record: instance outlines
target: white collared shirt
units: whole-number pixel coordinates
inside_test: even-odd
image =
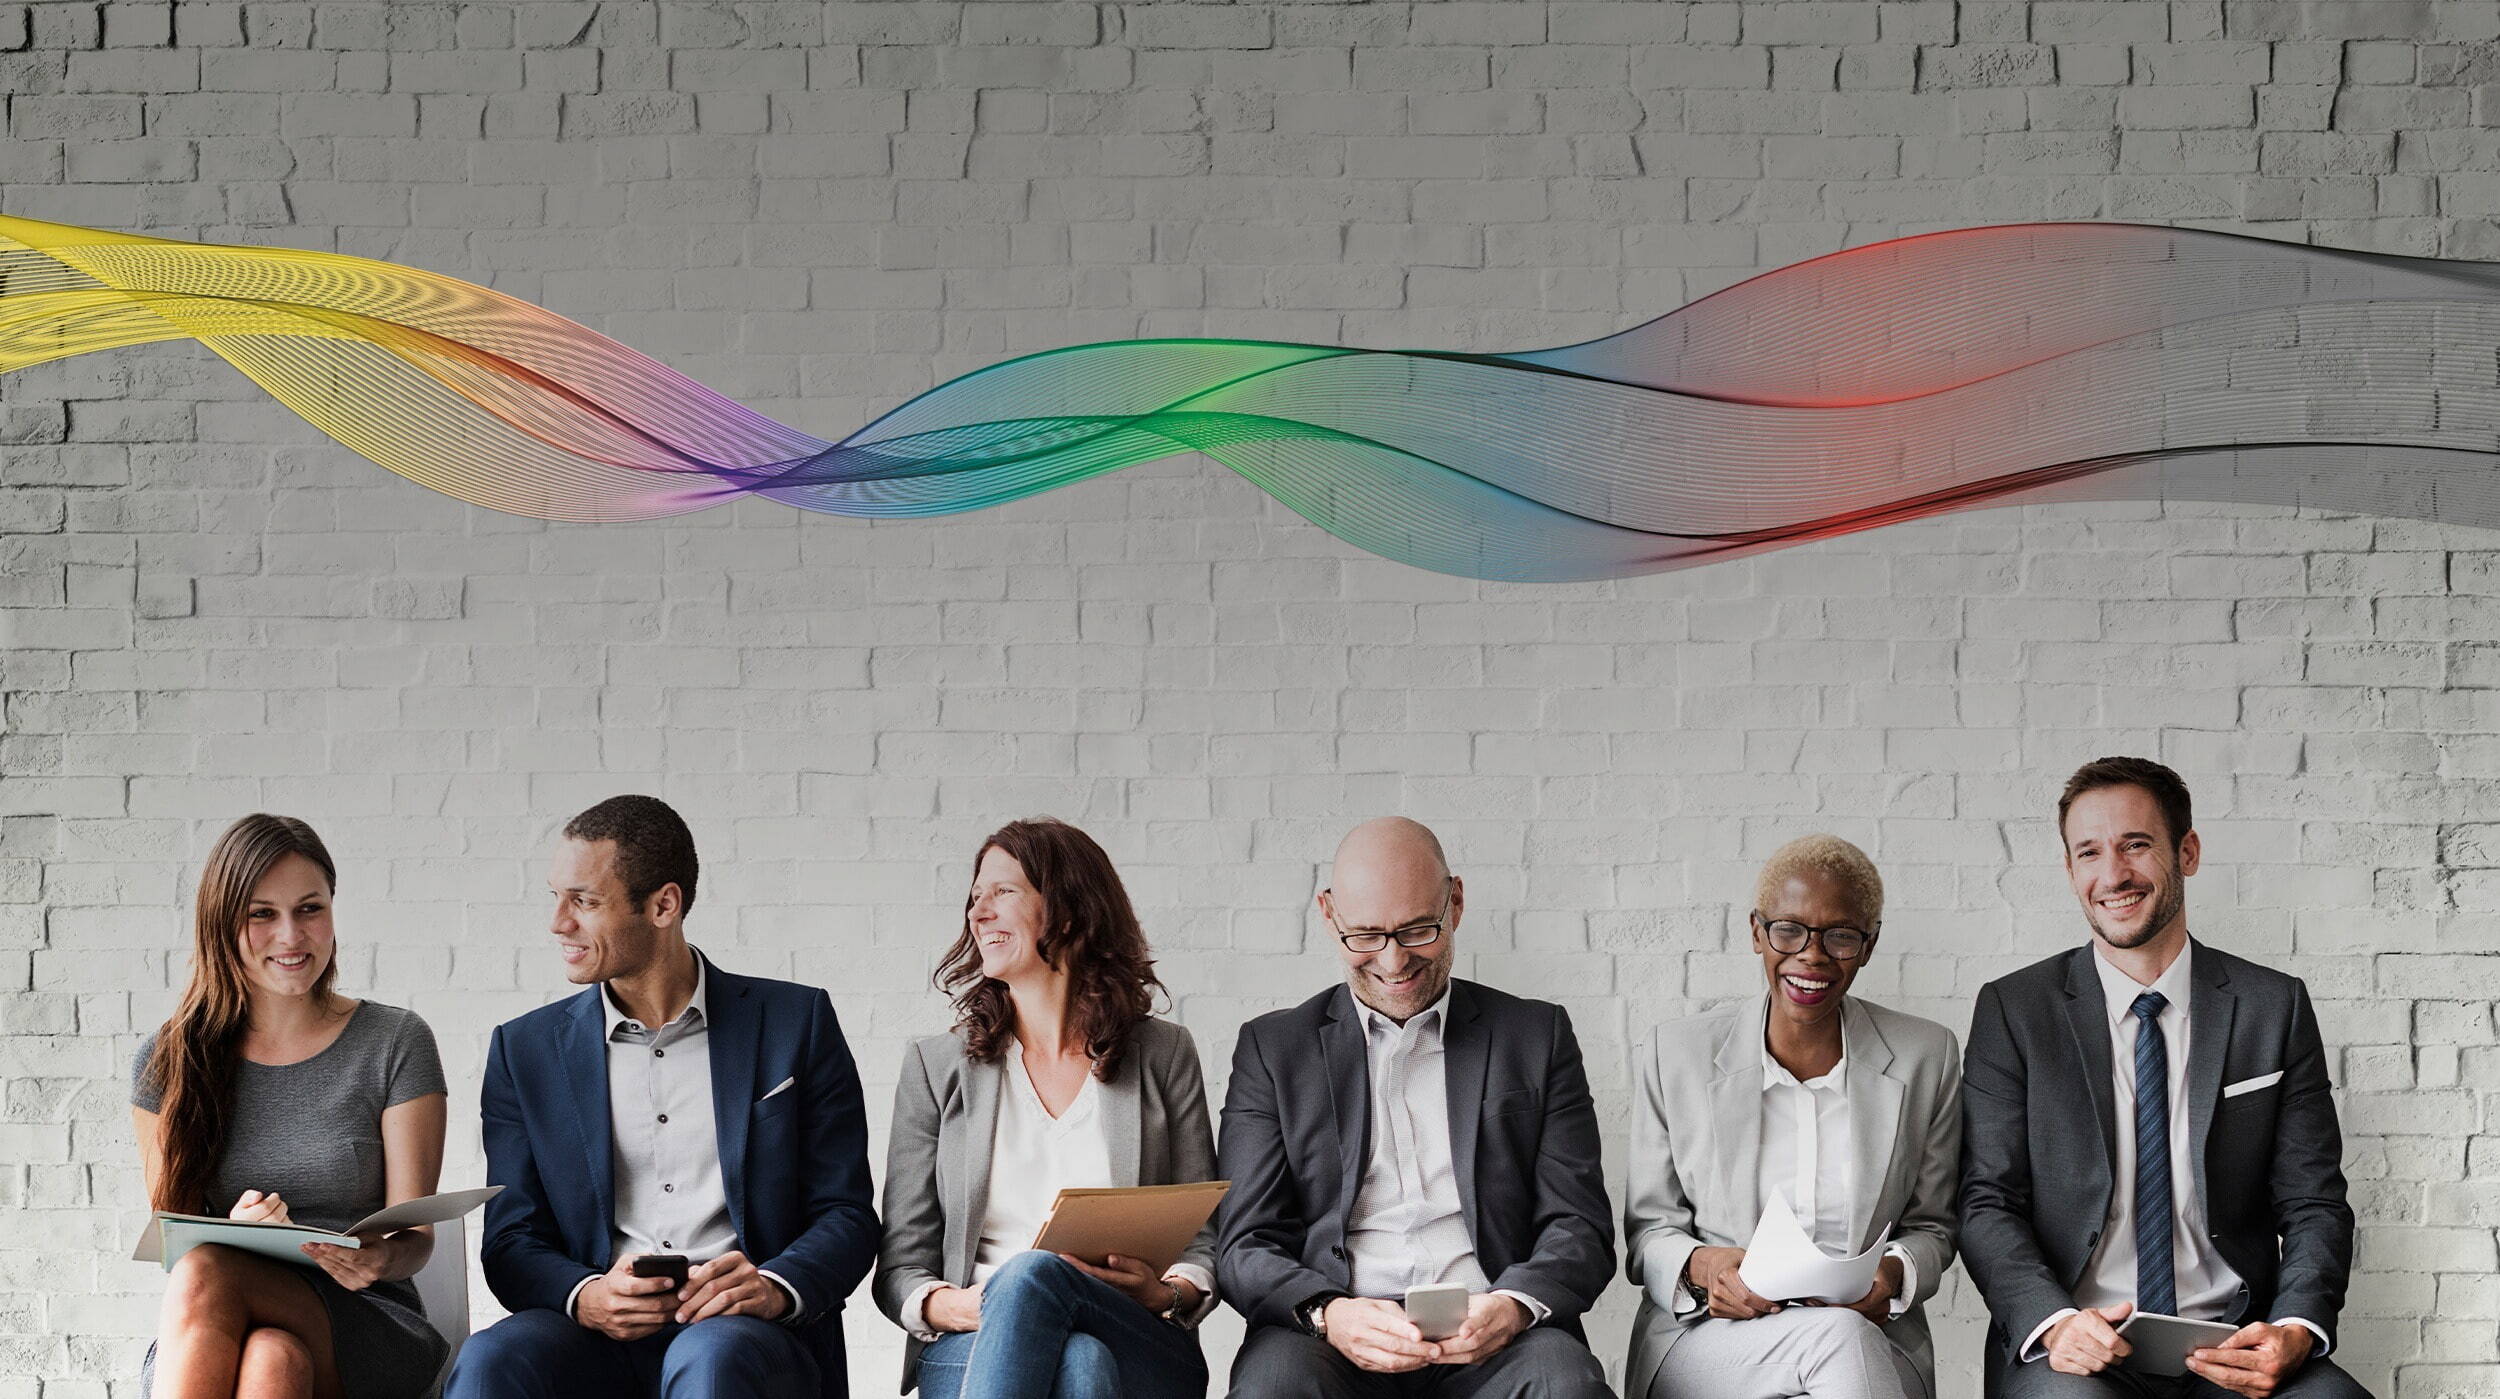
[[[1405,1290],[1425,1284],[1458,1283],[1477,1293],[1490,1288],[1466,1225],[1456,1177],[1445,1070],[1444,1031],[1450,998],[1447,988],[1436,1002],[1401,1026],[1353,997],[1353,1002],[1365,1036],[1371,1107],[1371,1150],[1350,1215],[1346,1243],[1352,1292],[1359,1296],[1402,1300]],[[1551,1315],[1548,1305],[1517,1290],[1502,1289],[1528,1309],[1534,1325]]]
[[[2195,1178],[2187,1074],[2190,1049],[2193,942],[2184,943],[2168,968],[2148,987],[2109,962],[2096,938],[2089,954],[2103,994],[2110,1037],[2116,1137],[2112,1188],[2101,1238],[2073,1293],[2078,1307],[2102,1307],[2136,1300],[2137,1260],[2134,1219],[2135,1161],[2136,1043],[2143,1024],[2132,1010],[2136,999],[2148,991],[2160,993],[2167,1003],[2154,1019],[2164,1038],[2172,1213],[2172,1249],[2177,1315],[2200,1320],[2220,1319],[2244,1282],[2211,1245],[2201,1185]],[[2026,1341],[2020,1355],[2025,1362],[2039,1357],[2041,1337],[2073,1308],[2053,1313]],[[2322,1329],[2305,1318],[2281,1318],[2276,1324],[2299,1324],[2313,1333],[2323,1355],[2329,1341]]]
[[[1851,1225],[1855,1205],[1854,1120],[1848,1099],[1848,1038],[1844,1021],[1842,1055],[1829,1072],[1810,1080],[1799,1080],[1776,1060],[1766,1041],[1759,1047],[1763,1080],[1756,1181],[1757,1197],[1767,1204],[1773,1194],[1782,1195],[1812,1242],[1825,1253],[1845,1257],[1858,1251]],[[1904,1282],[1889,1304],[1889,1316],[1906,1313],[1917,1288],[1916,1260],[1900,1245],[1887,1246],[1884,1255],[1901,1260]],[[1689,1313],[1703,1306],[1687,1289],[1677,1288],[1673,1304],[1676,1313]]]
[[[741,1247],[729,1212],[719,1152],[709,1052],[708,971],[702,956],[693,953],[697,979],[687,1007],[656,1031],[627,1016],[605,982],[598,987],[607,1053],[614,1198],[610,1254],[681,1253],[695,1266]],[[796,1288],[778,1274],[758,1269],[789,1294],[785,1321],[795,1320],[802,1309]],[[565,1310],[571,1313],[586,1278],[569,1293]]]

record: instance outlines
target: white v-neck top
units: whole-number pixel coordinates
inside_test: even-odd
[[[1031,1247],[1061,1188],[1109,1188],[1113,1183],[1097,1078],[1088,1072],[1074,1098],[1056,1119],[1048,1113],[1025,1067],[1020,1044],[1011,1040],[1002,1059],[1002,1084],[987,1203],[975,1258],[974,1283],[984,1282],[1010,1258]]]

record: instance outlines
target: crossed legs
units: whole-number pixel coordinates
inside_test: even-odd
[[[207,1244],[187,1252],[172,1268],[162,1309],[151,1393],[165,1399],[342,1399],[341,1383],[333,1355],[330,1321],[321,1300],[296,1269],[237,1250]]]

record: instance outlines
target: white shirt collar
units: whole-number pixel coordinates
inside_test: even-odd
[[[1451,987],[1445,984],[1443,992],[1432,1004],[1409,1019],[1405,1027],[1379,1012],[1349,992],[1368,1037],[1377,1032],[1394,1036],[1403,1029],[1420,1031],[1428,1027],[1437,1033],[1444,1018],[1444,1011],[1450,1001]]]
[[[2123,1028],[2132,1015],[2132,1007],[2137,998],[2147,991],[2159,992],[2165,999],[2164,1018],[2175,1011],[2184,1017],[2191,989],[2190,967],[2194,945],[2192,939],[2184,942],[2179,953],[2156,981],[2148,986],[2139,983],[2107,959],[2099,942],[2096,938],[2091,949],[2092,960],[2104,993],[2107,1012],[2113,1025]]]
[[[694,952],[697,977],[687,1008],[670,1024],[708,1022],[707,984],[708,977],[705,959],[698,952]],[[603,1012],[605,1038],[612,1039],[619,1027],[633,1022],[617,1005],[607,982],[599,985],[601,1007]],[[642,1027],[647,1030],[666,1029],[662,1027]]]
[[[1764,1042],[1759,1046],[1765,1090],[1784,1085],[1801,1087],[1813,1090],[1828,1088],[1837,1091],[1845,1090],[1848,1062],[1846,1016],[1842,1022],[1842,1054],[1828,1073],[1812,1080],[1801,1081],[1780,1064],[1768,1047],[1766,1026]]]

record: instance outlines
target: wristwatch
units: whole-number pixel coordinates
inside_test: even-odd
[[[1160,1279],[1166,1287],[1169,1294],[1169,1298],[1166,1305],[1155,1313],[1158,1318],[1170,1322],[1176,1322],[1183,1298],[1183,1294],[1179,1286],[1168,1277]]]
[[[1690,1298],[1698,1305],[1706,1310],[1709,1304],[1709,1289],[1694,1278],[1690,1271],[1690,1254],[1681,1283]]]
[[[1326,1339],[1325,1310],[1330,1303],[1351,1294],[1337,1292],[1322,1294],[1303,1304],[1296,1314],[1308,1334],[1322,1340]]]

